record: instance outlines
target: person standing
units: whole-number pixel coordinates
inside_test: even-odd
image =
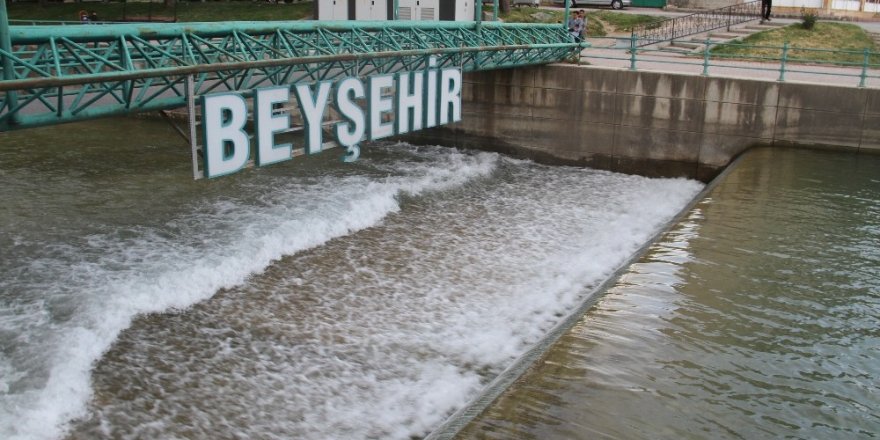
[[[579,15],[582,21],[582,25],[581,38],[583,40],[585,40],[587,36],[587,28],[588,20],[585,14],[585,10],[579,10]]]
[[[770,17],[772,4],[772,0],[762,0],[761,6],[761,10],[762,18],[761,22],[767,21],[771,21]]]
[[[574,41],[577,43],[581,42],[581,35],[584,29],[584,23],[580,10],[572,15],[568,23],[568,30]]]

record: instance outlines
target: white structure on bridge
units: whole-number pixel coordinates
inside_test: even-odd
[[[440,21],[470,21],[474,19],[475,12],[474,7],[474,0],[397,0],[397,20]],[[315,17],[319,20],[394,20],[394,0],[317,0],[316,5],[316,12]]]

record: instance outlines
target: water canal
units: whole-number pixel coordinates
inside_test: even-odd
[[[788,438],[867,439],[880,437],[880,268],[880,157],[811,151],[763,149],[751,152],[703,199],[656,243],[513,388],[464,432],[461,438],[534,439],[556,438],[575,439],[727,439]]]
[[[0,437],[17,439],[174,438],[410,438],[424,435],[467,402],[581,301],[697,194],[703,185],[688,180],[644,178],[578,168],[548,167],[493,154],[400,144],[369,148],[355,164],[341,164],[336,151],[210,181],[191,181],[187,149],[161,121],[118,119],[2,134],[0,153]],[[814,153],[765,152],[742,164],[679,223],[603,298],[539,365],[463,434],[468,438],[686,438],[725,437],[869,437],[880,432],[873,408],[877,406],[880,231],[880,158]]]
[[[0,194],[4,203],[0,223],[0,348],[0,439],[250,438],[317,439],[404,438],[424,435],[469,399],[587,295],[684,206],[703,186],[693,181],[649,179],[586,169],[542,166],[493,154],[401,145],[371,148],[354,164],[340,163],[340,150],[210,181],[191,181],[188,150],[162,121],[118,119],[8,133],[0,139]]]

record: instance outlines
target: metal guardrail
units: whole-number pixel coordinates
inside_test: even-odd
[[[0,50],[0,76],[0,131],[61,123],[105,116],[178,107],[186,103],[185,77],[194,74],[196,95],[222,91],[246,91],[273,85],[335,80],[346,76],[388,74],[426,68],[429,56],[436,55],[439,68],[457,66],[466,71],[515,67],[561,61],[587,45],[572,42],[560,25],[487,22],[401,22],[310,21],[304,22],[241,22],[165,24],[106,24],[99,26],[10,26],[10,51]]]
[[[39,25],[50,26],[71,26],[94,25],[125,23],[127,22],[109,21],[97,21],[85,23],[80,21],[68,20],[36,20],[14,19],[10,19],[8,23],[12,26],[35,26]]]
[[[631,34],[633,43],[632,47],[640,47],[722,28],[730,30],[730,26],[760,19],[761,15],[761,0],[756,0],[715,9],[640,25],[634,27]]]
[[[827,78],[853,79],[851,85],[858,87],[880,87],[880,52],[868,49],[856,50],[841,50],[814,48],[803,48],[792,46],[787,43],[781,46],[750,45],[739,42],[714,42],[708,39],[703,42],[704,48],[693,51],[687,56],[671,57],[660,48],[645,48],[631,49],[635,44],[635,37],[631,37],[630,45],[618,44],[613,47],[602,47],[600,40],[613,38],[591,37],[594,48],[582,52],[582,59],[595,60],[595,64],[626,68],[630,70],[671,70],[663,66],[674,66],[674,70],[708,76],[731,76],[731,72],[746,72],[750,78],[758,79],[762,78],[782,82],[788,81],[794,75],[799,82],[813,81],[828,84]],[[762,55],[749,55],[748,51],[764,51]],[[745,53],[729,53],[725,50],[741,50]],[[849,85],[844,80],[839,85]]]

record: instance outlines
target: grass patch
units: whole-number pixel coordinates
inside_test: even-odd
[[[556,10],[548,10],[531,7],[518,7],[511,8],[511,12],[507,14],[499,13],[499,17],[505,22],[518,23],[561,23],[563,20],[564,12]],[[493,9],[490,6],[489,11]]]
[[[264,2],[236,1],[213,2],[179,2],[176,9],[178,22],[256,21],[285,20],[297,20],[313,17],[314,2],[269,4]],[[165,8],[162,3],[131,3],[113,2],[108,3],[98,2],[86,3],[49,3],[43,7],[33,3],[11,3],[7,5],[9,19],[28,20],[79,21],[78,10],[96,11],[100,20],[111,21],[122,21],[125,16],[130,20],[134,17],[145,19],[149,16],[155,18],[174,18],[174,8]]]
[[[711,54],[727,58],[752,58],[759,57],[777,59],[782,57],[782,47],[785,42],[789,42],[788,60],[802,62],[817,62],[847,64],[851,63],[860,64],[864,61],[863,49],[868,49],[875,53],[878,48],[868,34],[860,27],[852,24],[820,22],[811,30],[803,29],[799,23],[777,29],[757,33],[744,38],[741,42],[722,46],[717,46],[711,50]],[[873,55],[870,60],[871,64],[880,63],[880,55]],[[827,51],[803,50],[805,49],[823,49]],[[830,52],[837,51],[852,51],[850,52]]]
[[[588,18],[594,18],[600,20],[611,28],[615,32],[631,32],[633,27],[639,25],[665,20],[669,17],[634,14],[630,14],[614,12],[610,11],[601,10],[586,14]]]
[[[661,17],[605,11],[600,10],[587,13],[587,35],[595,37],[605,36],[611,33],[623,33],[630,32],[633,26],[666,19],[666,17]],[[530,7],[515,8],[508,14],[500,14],[500,18],[506,22],[531,23],[562,23],[565,11],[541,9]]]

